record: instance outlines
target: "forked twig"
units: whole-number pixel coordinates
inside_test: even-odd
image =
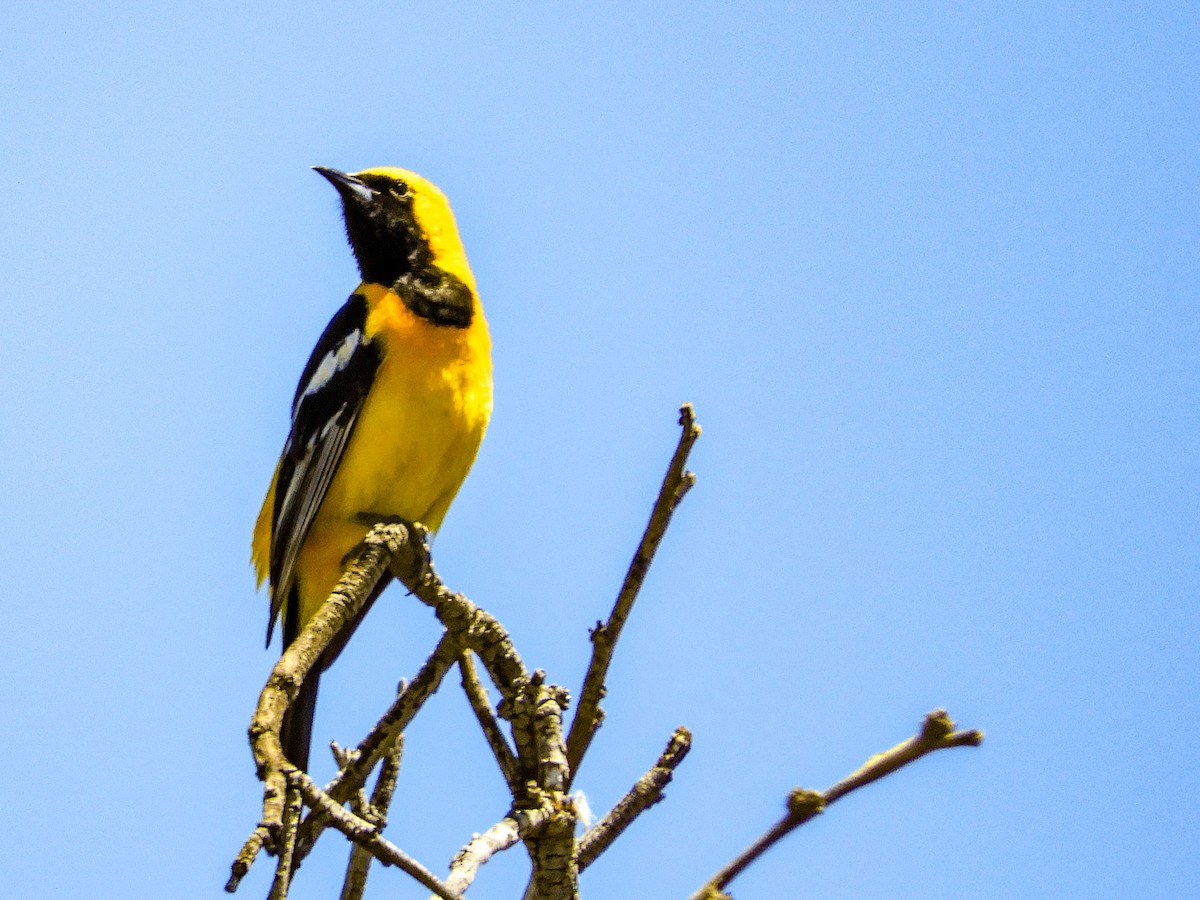
[[[695,475],[685,469],[687,458],[702,430],[696,422],[691,404],[684,404],[680,410],[681,436],[665,476],[645,531],[628,569],[625,578],[607,622],[596,626],[592,632],[593,652],[580,694],[578,706],[567,737],[567,756],[570,778],[574,778],[603,717],[599,704],[604,695],[606,678],[616,644],[670,521],[673,511],[695,482]]]
[[[347,754],[349,762],[339,770],[324,790],[338,805],[349,801],[363,788],[369,775],[381,758],[386,759],[399,737],[423,705],[439,687],[444,676],[457,659],[457,644],[449,633],[444,633],[434,650],[413,679],[396,697],[380,719],[358,746]],[[328,822],[319,810],[314,809],[304,818],[299,827],[296,852],[298,862],[306,856]]]
[[[946,712],[939,709],[926,715],[919,734],[887,751],[873,756],[859,769],[823,792],[796,788],[789,795],[784,817],[741,854],[722,869],[693,895],[691,900],[717,900],[728,897],[722,890],[741,872],[784,836],[822,812],[829,805],[852,791],[878,780],[906,765],[937,750],[966,746],[979,746],[983,739],[982,731],[958,731]]]
[[[585,869],[609,847],[640,814],[665,798],[663,792],[672,779],[674,771],[686,756],[691,746],[691,731],[681,726],[675,730],[665,749],[653,767],[645,773],[609,812],[580,838],[577,853],[578,866],[581,872]]]
[[[385,865],[397,866],[443,900],[460,900],[460,896],[453,893],[426,867],[380,835],[377,826],[336,803],[310,779],[307,774],[299,770],[293,770],[288,781],[297,788],[306,803],[315,809],[321,809],[327,816],[331,825],[353,842],[363,847]]]
[[[381,831],[386,827],[388,813],[397,783],[404,746],[404,739],[402,733],[396,740],[393,748],[384,759],[374,788],[365,809],[354,810]],[[372,855],[360,845],[354,843],[349,857],[340,900],[361,900],[364,894],[370,870]],[[402,681],[398,693],[403,694],[407,686]]]

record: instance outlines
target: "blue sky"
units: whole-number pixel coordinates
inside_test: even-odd
[[[333,191],[308,167],[407,166],[437,181],[452,199],[493,329],[498,400],[490,434],[437,543],[441,574],[507,624],[528,663],[575,689],[587,660],[586,628],[607,612],[675,440],[677,405],[692,400],[705,431],[691,462],[698,475],[642,596],[610,678],[609,718],[578,781],[601,812],[653,761],[676,724],[692,727],[696,743],[667,796],[583,877],[585,897],[684,897],[776,818],[791,786],[824,787],[911,732],[934,706],[989,735],[982,749],[940,754],[836,805],[734,883],[739,898],[1190,897],[1200,854],[1196,823],[1198,511],[1200,22],[1189,4],[508,4],[197,4],[8,4],[0,15],[0,265],[4,286],[0,549],[7,620],[0,637],[9,791],[0,829],[0,870],[20,897],[216,897],[260,803],[244,729],[273,655],[261,649],[266,610],[247,565],[249,530],[286,431],[289,398],[312,343],[356,282]],[[501,782],[452,679],[413,729],[389,835],[439,872],[462,843],[506,812]],[[437,634],[427,610],[391,591],[324,682],[317,734],[352,742]],[[293,897],[329,897],[339,882],[343,848],[331,839],[301,872]],[[516,852],[485,869],[471,897],[514,897],[526,869]],[[394,871],[376,871],[376,896],[423,896]],[[264,897],[269,866],[259,863],[240,894]]]

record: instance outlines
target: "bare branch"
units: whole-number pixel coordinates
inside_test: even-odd
[[[403,869],[440,897],[459,896],[482,863],[520,837],[527,845],[534,866],[532,888],[541,900],[569,900],[578,896],[578,849],[575,839],[576,813],[566,791],[603,715],[598,706],[615,646],[675,508],[695,479],[683,466],[699,432],[690,405],[681,409],[682,435],[643,536],[607,623],[593,633],[593,653],[583,691],[587,703],[566,738],[562,721],[569,697],[563,688],[546,684],[543,672],[529,674],[506,631],[494,617],[440,582],[430,559],[426,531],[418,525],[389,524],[374,527],[357,551],[334,592],[280,659],[263,691],[249,732],[264,791],[263,818],[235,861],[227,889],[232,891],[262,847],[280,856],[276,900],[285,900],[288,881],[325,826],[331,824],[354,842],[342,900],[360,899],[369,869],[367,854]],[[364,799],[363,786],[374,767],[398,748],[402,732],[454,662],[461,659],[464,689],[513,796],[513,812],[486,835],[468,844],[451,865],[455,884],[450,888],[380,835],[396,771],[386,760],[371,801]],[[433,609],[447,631],[408,689],[403,690],[369,735],[352,751],[334,747],[339,771],[324,792],[284,757],[279,738],[280,725],[301,684],[328,646],[354,621],[384,571],[388,568],[419,599]],[[682,754],[666,754],[643,788],[616,809],[605,828],[594,832],[588,862],[609,845],[639,812],[656,802]],[[467,651],[476,654],[501,696],[495,712]],[[512,744],[503,736],[497,716],[511,723]],[[301,819],[305,803],[313,812]]]
[[[511,848],[517,841],[540,833],[555,814],[553,802],[549,796],[534,788],[528,795],[536,805],[516,810],[482,834],[476,834],[466,846],[456,854],[451,864],[451,871],[444,883],[450,890],[465,891],[473,881],[479,869],[498,853]]]
[[[562,725],[562,713],[567,701],[566,691],[559,687],[544,684],[544,673],[539,670],[522,696],[524,710],[532,710],[531,718],[538,785],[556,810],[543,829],[525,839],[533,864],[533,895],[542,900],[573,900],[578,897],[578,867],[576,861],[575,832],[576,817],[573,805],[566,799],[565,790],[569,775]]]
[[[463,652],[459,658],[459,665],[462,677],[462,685],[473,711],[512,794],[515,798],[523,788],[516,757],[496,720],[486,688],[479,679],[470,652]]]
[[[249,736],[259,776],[264,783],[263,817],[261,823],[271,837],[281,828],[288,775],[296,767],[284,757],[280,741],[280,729],[285,711],[294,700],[301,684],[326,648],[358,615],[390,562],[400,549],[410,545],[408,527],[394,524],[373,528],[356,550],[351,563],[328,599],[292,643],[286,648],[263,689],[249,729]]]
[[[979,730],[956,731],[954,723],[945,710],[937,709],[926,715],[920,733],[912,738],[883,753],[873,756],[858,770],[828,789],[824,795],[826,805],[859,788],[879,779],[927,754],[937,750],[958,747],[981,745],[984,735]]]
[[[936,750],[966,746],[979,746],[984,735],[976,730],[955,732],[955,725],[946,712],[939,709],[926,715],[919,734],[887,751],[873,756],[859,769],[822,793],[805,789],[795,789],[789,794],[786,815],[746,850],[720,871],[692,896],[691,900],[717,900],[728,897],[722,891],[741,872],[784,836],[822,812],[824,808],[852,791],[871,783]]]
[[[385,758],[409,723],[426,701],[438,688],[445,674],[455,662],[458,654],[456,641],[448,634],[443,634],[438,644],[412,681],[398,695],[381,718],[355,750],[348,753],[349,763],[337,774],[324,791],[339,805],[352,799],[362,788],[380,758]],[[297,847],[297,858],[303,860],[328,822],[318,809],[314,809],[300,825]]]
[[[230,893],[235,893],[242,879],[249,870],[268,837],[268,830],[260,824],[251,834],[236,857],[231,867],[231,874],[225,886],[225,892]]]
[[[307,774],[299,770],[293,770],[288,779],[297,787],[307,804],[315,810],[319,809],[328,817],[329,823],[349,839],[367,850],[383,864],[397,866],[443,900],[460,900],[460,895],[452,893],[430,870],[380,835],[375,825],[339,805],[317,786]]]
[[[477,654],[502,696],[499,713],[512,721],[519,772],[537,772],[552,783],[565,781],[563,748],[547,769],[539,772],[540,747],[562,747],[561,707],[566,703],[565,690],[537,685],[549,699],[528,692],[533,681],[502,624],[465,597],[449,590],[439,579],[430,560],[425,532],[417,524],[411,528],[414,540],[399,546],[392,560],[392,571],[418,599],[430,606],[448,631],[446,639],[454,649],[451,662],[466,648]],[[560,791],[542,791],[536,784],[524,783],[513,801],[520,806],[512,815],[522,826],[522,837],[543,850],[534,856],[535,877],[552,889],[543,895],[549,900],[577,895],[577,870],[574,864],[574,813]],[[342,808],[339,803],[353,796],[356,789],[344,776],[336,788],[337,800],[316,788],[302,772],[288,773],[304,785],[305,799],[314,810],[309,819],[315,823],[325,819],[353,839],[357,838],[378,858],[401,866],[401,852],[377,835],[362,835],[361,826],[370,824]],[[359,757],[351,766],[365,765],[371,756],[365,740]],[[528,811],[549,806],[550,814],[531,816]],[[415,861],[404,860],[405,871],[417,871]]]
[[[364,895],[373,856],[359,844],[351,844],[351,850],[340,896],[340,900],[360,900]]]
[[[392,750],[384,759],[372,796],[363,809],[355,809],[366,821],[370,822],[381,832],[386,826],[388,813],[398,778],[404,745],[404,737],[399,735]],[[340,900],[361,900],[364,894],[372,858],[369,852],[359,845],[353,844],[351,850]],[[403,694],[408,686],[402,681],[398,693]]]
[[[577,808],[567,793],[604,717],[600,704],[615,648],[676,508],[696,479],[684,466],[700,431],[689,403],[680,409],[681,434],[644,532],[607,621],[591,631],[593,649],[575,717],[564,735],[563,718],[569,699],[565,689],[547,683],[543,671],[529,672],[500,621],[442,583],[430,560],[427,531],[418,524],[385,524],[374,527],[354,553],[336,588],[296,640],[286,648],[261,693],[248,735],[263,787],[263,818],[235,858],[226,890],[233,892],[262,848],[279,857],[270,899],[285,900],[295,871],[325,827],[332,825],[353,843],[341,900],[362,900],[372,857],[406,872],[442,900],[461,900],[482,866],[496,854],[524,840],[534,867],[526,897],[532,900],[578,900],[578,874],[603,854],[642,812],[661,801],[674,772],[691,747],[691,733],[679,727],[656,762],[602,820],[576,841]],[[284,714],[321,655],[355,620],[384,572],[390,570],[420,601],[431,607],[446,630],[432,654],[356,749],[333,748],[339,771],[324,791],[283,756],[279,733]],[[404,730],[456,661],[461,668],[463,688],[514,800],[508,816],[474,838],[454,856],[445,882],[382,836],[398,773]],[[944,710],[928,714],[918,736],[869,759],[864,766],[822,793],[798,788],[789,793],[785,817],[697,892],[692,900],[716,900],[736,876],[782,838],[845,795],[941,748],[979,745],[982,733],[956,730]],[[477,656],[501,695],[495,711],[470,655]],[[364,793],[365,782],[381,760],[379,777],[369,800]],[[513,740],[507,740],[497,719],[509,722]]]
[[[400,554],[395,557],[392,567],[393,574],[422,602],[433,609],[439,620],[462,649],[471,649],[480,660],[505,701],[514,702],[529,679],[529,674],[506,630],[491,614],[477,606],[464,596],[451,591],[436,573],[429,554],[427,531],[419,526],[414,526],[417,549],[413,554]]]
[[[578,866],[576,862],[574,835],[576,820],[574,811],[569,804],[562,804],[561,799],[554,812],[537,832],[535,837],[527,838],[526,843],[533,865],[531,885],[525,897],[540,900],[578,900]]]
[[[296,838],[296,830],[303,807],[300,793],[289,786],[280,832],[278,856],[276,870],[272,885],[268,895],[268,900],[287,900],[293,869],[293,854]]]
[[[607,623],[597,625],[592,633],[593,652],[580,694],[579,704],[567,738],[567,754],[570,774],[574,777],[603,718],[599,704],[605,693],[605,681],[615,647],[676,507],[695,482],[695,474],[685,470],[686,460],[701,431],[695,420],[692,404],[684,404],[680,410],[681,436],[665,476],[644,534],[631,562]]]
[[[663,791],[672,779],[674,770],[686,756],[691,746],[691,732],[683,727],[679,727],[674,732],[665,749],[653,767],[643,775],[606,815],[583,835],[579,842],[577,857],[580,871],[584,870],[609,847],[640,814],[663,799]]]
[[[534,727],[538,750],[537,757],[540,767],[538,782],[544,790],[552,792],[563,792],[569,779],[562,728],[562,715],[567,702],[566,690],[554,686],[540,684],[540,678],[530,699],[534,707]],[[540,670],[538,675],[544,677]]]
[[[450,865],[450,873],[444,882],[448,889],[454,892],[464,892],[471,885],[479,869],[495,855],[514,846],[520,839],[520,825],[513,817],[506,817],[483,833],[474,835],[471,841],[456,854]]]
[[[439,580],[426,552],[416,570],[392,569],[420,600],[433,608],[440,621],[464,648],[476,653],[502,697],[497,713],[511,723],[519,770],[523,777],[536,779],[514,795],[514,803],[527,808],[536,797],[538,809],[547,804],[552,812],[535,828],[521,827],[533,864],[533,880],[541,900],[567,900],[578,896],[578,870],[575,864],[574,840],[575,814],[564,793],[568,771],[560,715],[568,697],[563,689],[542,685],[544,674],[530,675],[502,625],[491,615],[460,594],[453,593]],[[514,809],[513,817],[522,822],[522,809]]]
[[[374,821],[381,830],[386,826],[388,814],[397,784],[404,748],[404,739],[402,734],[398,739],[391,753],[385,758],[375,787],[372,793],[368,818]]]

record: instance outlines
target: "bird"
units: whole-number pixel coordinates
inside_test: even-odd
[[[269,591],[268,647],[276,619],[281,619],[283,647],[291,644],[330,594],[343,572],[344,560],[378,521],[415,521],[436,533],[476,457],[493,409],[491,339],[476,286],[449,202],[437,186],[416,173],[396,167],[369,168],[352,174],[321,166],[313,168],[338,190],[348,240],[362,280],[327,325],[302,372],[291,406],[290,430],[253,530],[251,557],[260,589],[265,580]],[[298,768],[307,771],[319,677],[330,666],[389,579],[384,576],[353,626],[314,665],[284,717],[280,735],[284,754]]]

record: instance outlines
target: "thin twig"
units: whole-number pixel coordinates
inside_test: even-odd
[[[380,829],[385,827],[396,787],[404,751],[404,738],[402,734],[398,739],[391,753],[385,758],[375,787],[370,800],[370,817]]]
[[[473,836],[472,840],[457,853],[451,862],[449,874],[444,882],[448,889],[455,892],[464,892],[472,883],[481,867],[495,855],[514,846],[520,839],[520,825],[513,817],[505,817],[484,832]]]
[[[493,712],[486,688],[480,680],[476,671],[471,652],[464,651],[459,658],[459,665],[462,678],[462,686],[474,713],[512,795],[516,797],[523,788],[523,782],[520,776],[516,757],[503,733]]]
[[[401,691],[380,719],[356,749],[348,754],[350,762],[339,772],[324,790],[337,805],[348,802],[360,791],[379,760],[385,758],[409,723],[427,700],[438,688],[445,674],[455,663],[458,654],[456,641],[448,633],[443,635],[437,646],[405,689]],[[296,852],[299,860],[306,856],[328,822],[319,810],[313,809],[300,825]]]
[[[579,869],[583,871],[611,845],[640,814],[663,799],[663,791],[672,779],[674,771],[686,756],[691,746],[691,733],[687,728],[679,727],[675,731],[655,765],[640,778],[612,809],[580,838],[577,853]]]
[[[927,754],[940,749],[982,745],[984,734],[978,730],[956,731],[954,723],[945,710],[937,709],[926,715],[919,734],[886,752],[873,756],[858,770],[828,789],[824,794],[826,805],[867,784],[879,779]]]
[[[404,738],[402,733],[396,740],[393,748],[384,759],[374,790],[364,809],[355,809],[363,818],[381,831],[386,827],[388,813],[397,782],[404,748]],[[348,861],[340,900],[361,900],[364,894],[373,857],[366,849],[353,843]],[[403,695],[408,685],[402,681],[397,692]]]
[[[426,867],[380,835],[376,826],[339,805],[317,786],[307,774],[299,770],[294,770],[289,777],[289,781],[297,786],[306,803],[315,809],[321,809],[328,817],[330,824],[353,842],[362,846],[384,865],[395,865],[443,900],[461,900],[460,896],[450,892],[443,883]]]
[[[286,803],[283,812],[282,826],[280,830],[277,850],[278,856],[276,870],[272,885],[268,895],[268,900],[287,900],[293,869],[293,857],[296,840],[296,830],[303,807],[302,800],[299,792],[289,786]]]
[[[607,622],[596,626],[592,633],[593,652],[580,695],[579,703],[567,739],[567,755],[570,774],[574,777],[603,717],[599,704],[605,693],[605,681],[616,644],[670,521],[673,511],[695,482],[695,475],[685,469],[686,460],[701,431],[696,421],[691,404],[684,404],[680,410],[681,436],[652,510],[648,524],[630,565]]]
[[[234,894],[268,838],[268,830],[263,826],[258,826],[251,834],[236,857],[231,867],[231,874],[225,886],[225,892]]]
[[[370,865],[374,858],[368,850],[356,843],[352,843],[346,871],[340,896],[340,900],[360,900],[364,895],[370,869]]]
[[[716,900],[727,897],[722,891],[739,874],[784,836],[822,812],[829,805],[852,791],[871,783],[928,754],[941,749],[966,746],[979,746],[983,739],[982,731],[958,731],[946,712],[939,709],[926,715],[919,734],[887,751],[870,757],[863,766],[822,793],[805,789],[795,789],[789,794],[786,813],[780,821],[717,874],[692,896],[691,900]]]

